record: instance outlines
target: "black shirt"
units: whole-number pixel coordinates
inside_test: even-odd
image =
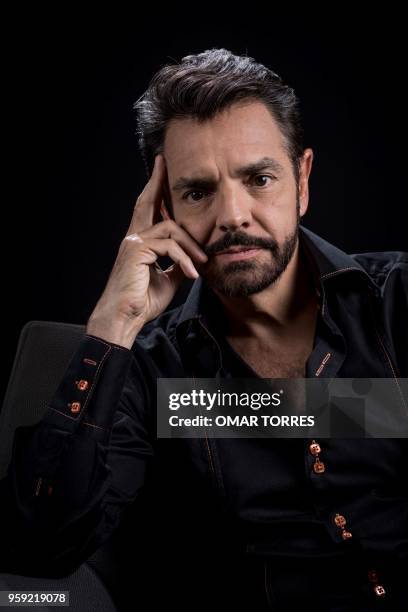
[[[408,447],[406,439],[318,440],[324,471],[315,472],[316,455],[311,452],[311,439],[200,439],[156,440],[156,377],[197,377],[257,376],[223,338],[223,313],[213,294],[200,278],[195,281],[186,302],[145,325],[131,351],[89,335],[85,335],[43,419],[35,426],[17,428],[8,476],[1,484],[4,505],[9,511],[15,562],[22,572],[43,567],[43,571],[72,569],[84,560],[124,523],[134,526],[139,506],[146,508],[157,553],[171,547],[172,538],[190,534],[183,550],[197,551],[196,537],[213,551],[221,543],[238,554],[296,558],[332,558],[363,550],[369,559],[408,564]],[[306,364],[306,377],[368,377],[393,378],[405,411],[408,404],[397,377],[408,377],[408,254],[399,252],[348,255],[301,226],[300,245],[321,301],[313,350]]]

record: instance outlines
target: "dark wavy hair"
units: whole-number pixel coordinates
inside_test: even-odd
[[[150,176],[153,168],[155,155],[162,152],[166,128],[172,118],[194,118],[201,122],[211,119],[219,112],[237,101],[255,99],[265,103],[281,130],[288,155],[292,163],[297,184],[299,177],[299,159],[303,152],[303,130],[301,124],[298,99],[293,89],[283,83],[281,78],[274,72],[250,57],[234,55],[231,51],[223,48],[214,48],[197,54],[184,56],[180,63],[168,64],[162,67],[152,78],[147,89],[135,103],[138,143],[148,176]]]

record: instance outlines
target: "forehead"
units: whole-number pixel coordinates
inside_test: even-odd
[[[254,101],[246,101],[235,104],[219,113],[213,118],[202,123],[193,118],[174,119],[170,121],[166,131],[164,143],[164,154],[168,171],[171,176],[190,170],[205,169],[212,162],[216,164],[239,165],[266,156],[274,157],[284,165],[289,163],[283,135],[276,121],[267,107],[262,102]]]

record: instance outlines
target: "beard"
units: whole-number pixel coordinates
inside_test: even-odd
[[[228,297],[246,297],[263,290],[277,281],[287,267],[293,255],[298,241],[300,217],[299,212],[299,205],[297,205],[297,217],[294,230],[285,239],[282,244],[278,244],[273,238],[259,238],[240,232],[227,232],[222,239],[203,249],[209,257],[209,261],[201,267],[200,273],[209,287]],[[232,246],[259,247],[264,250],[251,259],[233,261],[221,266],[216,260],[215,254]]]

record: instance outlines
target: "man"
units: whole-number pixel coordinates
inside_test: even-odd
[[[17,538],[13,545],[16,567],[32,572],[71,571],[116,532],[124,533],[120,551],[128,556],[115,590],[127,589],[123,610],[132,590],[134,607],[143,597],[183,609],[263,609],[344,610],[403,609],[403,579],[408,557],[408,529],[407,444],[405,439],[200,439],[156,440],[156,381],[158,377],[363,378],[391,378],[399,390],[398,377],[408,377],[407,254],[396,252],[349,256],[298,224],[308,208],[308,182],[314,157],[311,148],[304,149],[296,95],[275,73],[247,57],[238,57],[224,49],[212,49],[160,69],[136,104],[141,151],[151,178],[137,201],[133,216],[105,289],[87,323],[86,334],[40,424],[17,430],[7,487]],[[184,305],[165,311],[184,277],[196,279]],[[156,262],[162,255],[175,262],[164,271]]]

